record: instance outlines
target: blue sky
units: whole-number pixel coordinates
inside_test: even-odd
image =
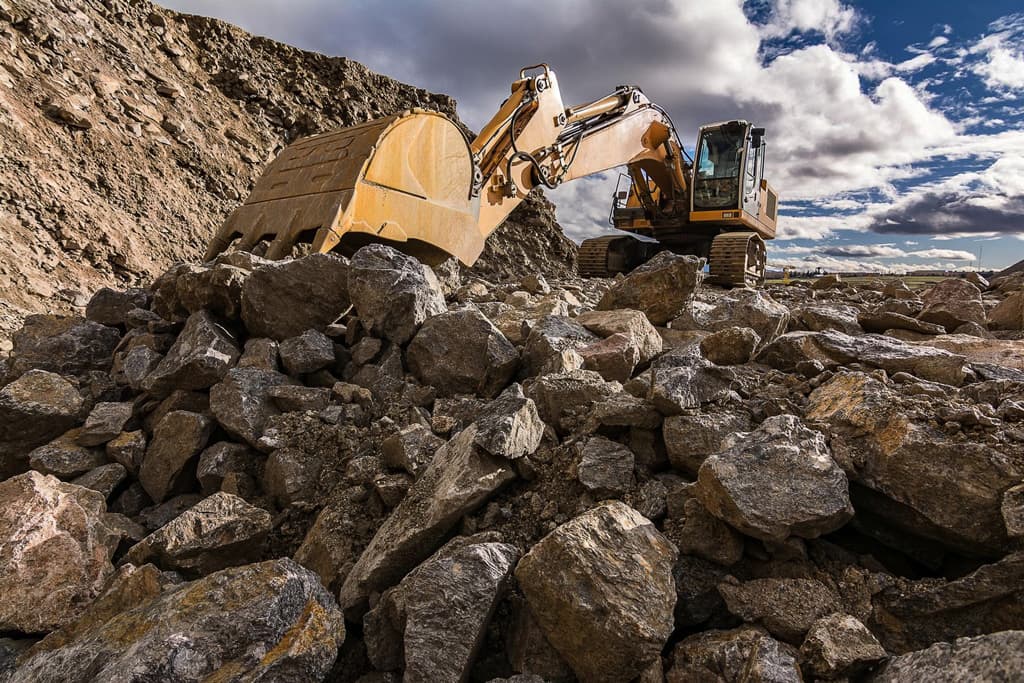
[[[460,115],[470,126],[479,127],[499,105],[519,67],[545,60],[557,70],[566,104],[596,99],[621,83],[634,83],[670,111],[684,140],[692,140],[700,123],[743,117],[768,128],[768,176],[782,195],[779,236],[768,248],[772,264],[832,270],[894,270],[973,267],[1000,268],[1024,258],[1024,8],[1018,2],[781,0],[504,0],[499,4],[468,0],[244,0],[168,0],[168,7],[224,18],[251,31],[312,50],[350,57],[399,80],[455,96]],[[551,194],[566,232],[576,240],[604,233],[616,172],[565,185]]]

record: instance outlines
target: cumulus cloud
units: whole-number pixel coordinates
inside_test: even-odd
[[[1024,14],[1015,14],[1003,18],[991,24],[989,28],[993,31],[983,37],[970,48],[970,53],[982,55],[982,59],[971,68],[982,78],[988,87],[995,90],[1018,90],[1024,87]]]
[[[775,0],[769,22],[761,28],[763,36],[771,38],[784,38],[794,33],[817,32],[823,34],[826,39],[830,41],[853,30],[861,19],[856,10],[852,7],[836,0]]]

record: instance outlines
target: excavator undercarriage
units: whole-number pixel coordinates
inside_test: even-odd
[[[765,131],[740,120],[702,127],[693,161],[686,153],[668,114],[634,86],[621,86],[603,98],[575,107],[564,107],[555,74],[545,64],[522,69],[507,99],[474,139],[469,139],[458,124],[438,112],[413,110],[300,140],[286,147],[260,177],[247,201],[232,213],[211,241],[206,256],[209,261],[227,248],[251,250],[265,243],[267,259],[290,256],[297,244],[311,243],[313,251],[349,253],[370,242],[386,242],[431,264],[453,257],[470,266],[477,260],[487,238],[534,187],[554,188],[563,183],[625,165],[631,180],[631,190],[616,197],[612,223],[625,234],[585,241],[579,253],[580,273],[586,276],[607,276],[634,269],[664,249],[708,258],[711,281],[731,286],[756,285],[764,278],[764,240],[775,236],[777,195],[763,178]]]

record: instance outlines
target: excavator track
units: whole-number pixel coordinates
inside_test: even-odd
[[[586,278],[609,278],[614,277],[616,273],[608,269],[608,254],[613,242],[622,239],[622,235],[610,235],[585,240],[581,243],[577,256],[577,267],[579,275]]]
[[[720,285],[738,287],[748,286],[753,287],[760,286],[765,281],[766,250],[764,240],[755,233],[747,231],[723,232],[714,238],[711,245],[709,263],[709,282]]]

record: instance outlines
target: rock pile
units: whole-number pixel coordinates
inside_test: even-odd
[[[448,96],[409,86],[372,72],[352,60],[311,53],[247,33],[221,21],[169,11],[144,0],[4,0],[0,5],[0,153],[0,351],[9,349],[9,336],[30,313],[83,313],[91,292],[104,285],[122,287],[147,283],[175,262],[198,260],[213,232],[247,195],[268,161],[287,143],[304,136],[419,107],[455,115],[455,102]],[[511,277],[532,273],[567,274],[574,264],[575,246],[561,235],[551,204],[536,196],[524,204],[489,242],[480,268],[489,274]]]
[[[987,284],[946,280],[921,293],[893,283],[850,287],[836,280],[731,292],[702,287],[699,260],[666,254],[618,281],[527,278],[510,286],[434,271],[389,247],[372,244],[352,256],[316,255],[276,263],[233,252],[204,265],[175,265],[146,289],[99,290],[80,317],[32,316],[14,337],[0,398],[0,681],[190,680],[475,681],[911,680],[1019,675],[1024,611],[1024,325],[1008,314],[1024,294],[1024,276]]]

